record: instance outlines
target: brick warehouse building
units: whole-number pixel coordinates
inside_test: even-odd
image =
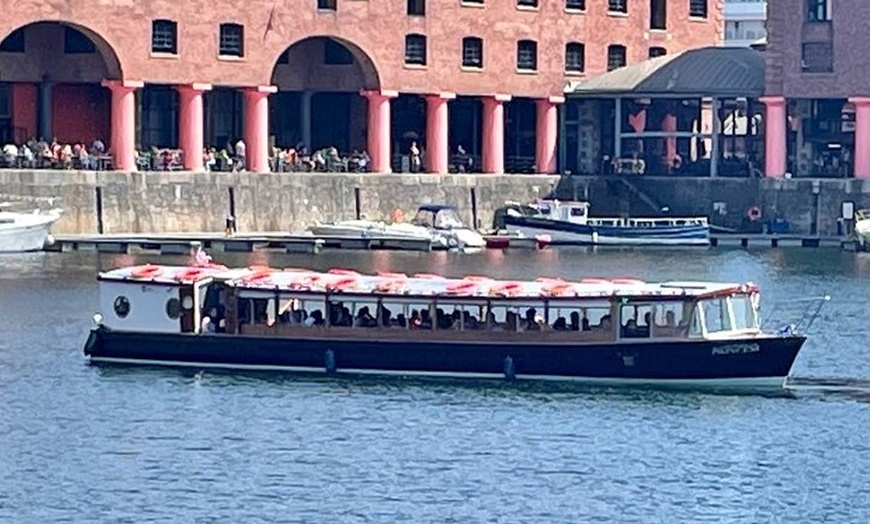
[[[427,172],[447,173],[450,153],[460,146],[481,157],[478,171],[498,173],[506,170],[506,159],[532,157],[535,171],[555,173],[559,108],[565,83],[676,50],[721,43],[723,28],[721,0],[330,0],[207,2],[145,2],[72,0],[54,3],[0,0],[5,15],[0,27],[0,139],[21,141],[38,136],[72,142],[104,139],[110,145],[116,170],[136,169],[136,148],[173,147],[195,152],[243,138],[247,145],[246,161],[250,170],[267,171],[270,144],[288,147],[300,141],[313,148],[368,149],[374,171],[389,171],[395,155],[416,139],[424,146]],[[202,170],[201,154],[184,154],[185,169]]]
[[[770,2],[768,8],[768,41],[766,49],[766,96],[761,100],[767,105],[766,158],[766,171],[769,176],[784,176],[787,172],[797,176],[870,178],[870,41],[867,37],[867,22],[870,18],[870,3],[865,0],[802,0],[789,2]]]

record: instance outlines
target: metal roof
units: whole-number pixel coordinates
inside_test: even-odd
[[[757,97],[763,95],[765,88],[765,62],[762,52],[749,48],[727,47],[707,47],[694,49],[654,58],[618,69],[584,81],[572,83],[566,86],[565,93],[570,96],[617,96],[621,95],[663,97],[685,95],[720,97]]]

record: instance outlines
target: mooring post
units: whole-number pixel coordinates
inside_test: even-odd
[[[354,190],[355,217],[357,221],[361,219],[361,191],[359,186],[355,186]]]
[[[478,222],[478,214],[477,203],[476,188],[471,186],[470,191],[471,206],[472,220],[473,228],[478,229],[480,228],[480,224]]]
[[[97,226],[97,233],[101,235],[104,233],[103,212],[103,208],[102,187],[98,185],[95,189],[95,206]]]

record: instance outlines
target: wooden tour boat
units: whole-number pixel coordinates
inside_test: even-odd
[[[781,389],[806,338],[789,330],[771,335],[761,331],[758,317],[759,293],[755,285],[696,282],[647,283],[634,279],[583,279],[575,283],[552,277],[523,282],[494,280],[486,277],[448,278],[428,274],[410,275],[394,273],[363,275],[346,269],[321,272],[296,269],[246,268],[230,269],[210,263],[187,267],[147,265],[117,269],[99,274],[101,312],[83,350],[93,363],[137,364],[248,370],[472,378],[563,380],[605,385],[706,388],[751,391]]]

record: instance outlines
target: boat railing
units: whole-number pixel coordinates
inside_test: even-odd
[[[620,227],[628,226],[641,228],[646,227],[666,227],[689,226],[708,226],[708,221],[706,217],[694,217],[690,218],[678,217],[661,217],[655,218],[651,217],[645,218],[607,218],[589,217],[588,222],[594,225]]]
[[[823,307],[832,298],[828,295],[812,297],[776,303],[761,323],[764,332],[774,332],[782,336],[788,336],[798,334],[807,334],[820,314]]]

